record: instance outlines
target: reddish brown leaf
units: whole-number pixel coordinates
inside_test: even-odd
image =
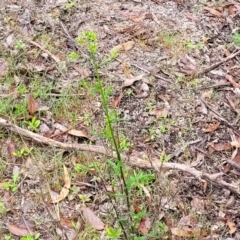
[[[233,161],[238,164],[240,165],[240,154],[238,154],[234,157]]]
[[[204,7],[204,9],[208,11],[212,14],[219,17],[222,17],[222,13],[218,11],[215,9],[208,7]]]
[[[115,98],[111,104],[112,107],[115,108],[118,106],[122,98],[123,94],[121,94],[116,98]]]
[[[153,115],[154,115],[158,118],[160,118],[167,117],[168,113],[169,112],[165,109],[160,110],[155,108],[156,109],[154,109],[148,114]]]
[[[227,80],[236,88],[240,88],[240,84],[236,83],[233,78],[232,76],[227,74],[226,77]]]
[[[19,227],[18,225],[14,224],[8,224],[7,227],[10,233],[14,234],[15,236],[24,237],[22,236],[26,236],[30,233],[29,232],[27,229]]]
[[[149,217],[142,217],[142,218],[138,227],[138,231],[143,235],[146,235],[149,231],[151,228],[151,222]]]
[[[235,233],[235,232],[237,229],[235,223],[228,219],[227,222],[227,224],[229,228],[229,233],[231,234]]]
[[[232,148],[231,144],[227,143],[219,142],[221,143],[209,143],[210,146],[216,151],[221,151],[228,150],[232,149]]]
[[[220,123],[221,122],[218,122],[205,129],[202,130],[205,132],[213,132],[219,127]]]
[[[39,104],[38,100],[33,97],[33,96],[29,94],[29,95],[26,96],[27,100],[28,112],[29,110],[30,115],[32,115],[38,110]]]
[[[98,216],[90,209],[86,207],[82,207],[82,212],[83,216],[91,226],[97,230],[99,230],[99,231],[104,229],[104,224]]]

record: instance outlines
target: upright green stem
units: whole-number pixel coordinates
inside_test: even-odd
[[[97,80],[99,85],[100,95],[101,93],[102,102],[106,116],[107,124],[109,128],[111,136],[112,136],[113,143],[117,156],[118,161],[121,163],[120,166],[120,171],[121,177],[123,181],[124,189],[126,197],[128,209],[129,209],[130,212],[130,206],[129,193],[128,191],[126,182],[122,166],[122,160],[119,148],[112,126],[109,113],[108,104],[104,91],[100,78],[98,70],[98,65],[94,54],[92,53],[91,52],[91,57],[93,62],[94,68],[94,72],[95,70]]]

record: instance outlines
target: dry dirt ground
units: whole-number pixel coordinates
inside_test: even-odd
[[[85,143],[111,149],[110,142],[103,134],[106,124],[100,95],[95,90],[97,81],[88,50],[85,46],[77,44],[77,38],[88,31],[96,33],[98,48],[96,55],[97,61],[104,62],[112,49],[118,49],[118,57],[99,67],[100,78],[105,89],[111,89],[108,101],[109,109],[115,109],[121,120],[114,124],[114,130],[122,148],[124,156],[138,156],[150,164],[124,162],[126,177],[143,175],[154,176],[152,181],[139,182],[130,194],[130,203],[134,216],[140,216],[134,229],[123,227],[120,239],[210,239],[240,239],[239,181],[240,169],[240,156],[238,152],[240,132],[239,121],[240,105],[240,53],[240,5],[237,1],[183,0],[99,0],[95,1],[79,0],[74,1],[58,0],[2,0],[0,4],[0,48],[1,52],[0,67],[0,143],[0,239],[37,239],[40,233],[39,239],[110,239],[108,228],[121,229],[118,221],[127,211],[126,202],[119,200],[112,201],[111,194],[114,190],[113,177],[107,165],[108,159],[106,155],[45,144],[25,136],[15,128],[4,125],[4,120],[10,121],[14,125],[62,143],[71,144]],[[150,162],[154,160],[182,164],[158,169]],[[66,197],[53,203],[54,194],[58,194],[67,188]],[[35,237],[24,238],[28,233]],[[69,130],[79,130],[70,134]]]

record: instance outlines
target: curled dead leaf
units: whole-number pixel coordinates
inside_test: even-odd
[[[133,84],[134,84],[134,82],[141,80],[142,80],[142,79],[144,75],[139,75],[139,76],[126,79],[124,81],[122,85],[122,88],[130,86]]]
[[[165,108],[161,110],[154,108],[156,109],[154,109],[148,114],[153,115],[154,115],[158,118],[156,119],[161,118],[167,117],[168,113],[168,112]]]
[[[30,94],[28,94],[27,96],[26,94],[27,104],[28,110],[31,116],[32,115],[36,112],[39,111],[46,111],[50,109],[46,106],[41,105],[40,100],[36,99]]]
[[[135,43],[133,42],[135,41],[130,41],[123,43],[119,44],[111,49],[110,52],[115,52],[113,51],[119,52],[124,51],[128,51],[132,49]]]
[[[220,122],[218,122],[214,124],[205,129],[203,129],[203,132],[207,132],[205,133],[209,132],[213,132],[220,126]]]
[[[67,168],[66,169],[65,165],[63,165],[64,171],[64,184],[65,182],[64,186],[61,191],[58,197],[57,198],[52,200],[52,203],[57,203],[61,201],[66,198],[69,193],[69,190],[71,185],[71,181]]]
[[[187,73],[185,74],[191,75],[195,73],[196,73],[197,69],[195,60],[194,59],[190,57],[186,54],[186,55],[181,56],[178,61],[178,65],[180,66],[182,72]]]
[[[213,8],[207,7],[205,7],[203,8],[212,14],[219,17],[222,17],[222,13]]]
[[[8,224],[7,227],[10,233],[14,234],[13,235],[21,237],[26,236],[30,233],[29,232],[26,228],[22,228],[15,224]]]
[[[231,234],[235,233],[237,229],[235,223],[228,219],[227,222],[227,224],[229,228],[229,233]]]
[[[91,209],[86,207],[82,207],[82,212],[83,216],[88,223],[94,228],[99,231],[104,229],[104,224],[101,220]]]
[[[78,137],[81,137],[86,138],[93,142],[95,140],[93,138],[89,136],[84,132],[80,130],[78,130],[72,129],[68,131],[68,134]]]

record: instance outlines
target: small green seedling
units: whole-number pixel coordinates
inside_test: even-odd
[[[17,172],[15,175],[14,173],[12,180],[8,182],[4,182],[3,185],[6,190],[9,191],[15,192],[17,189],[18,188],[17,183],[19,176],[19,175]]]
[[[41,120],[37,120],[36,117],[34,117],[31,119],[32,120],[27,122],[25,121],[28,125],[28,128],[33,131],[36,131],[39,127],[41,122],[39,121]]]
[[[19,150],[14,152],[13,155],[16,157],[24,157],[28,156],[33,149],[33,147],[30,148],[30,149],[26,147],[24,147]]]
[[[119,229],[113,229],[112,227],[108,228],[107,226],[106,231],[107,235],[106,236],[111,239],[118,239],[122,233],[122,231],[119,227]]]
[[[68,57],[70,61],[74,61],[78,60],[79,56],[76,52],[71,52],[68,56]]]
[[[74,7],[75,6],[75,2],[72,1],[70,2],[65,5],[66,9],[70,9]]]
[[[237,32],[235,32],[232,37],[232,39],[235,45],[240,46],[240,34]]]
[[[89,202],[92,200],[90,198],[81,194],[80,193],[79,198],[82,202],[82,203],[85,207],[85,203]]]
[[[27,236],[21,237],[21,239],[19,240],[35,240],[39,239],[40,235],[40,233],[36,233],[36,234],[32,236],[33,235],[28,234]]]
[[[168,162],[170,158],[170,155],[168,155],[163,151],[160,156],[160,161],[163,162]]]
[[[22,50],[26,48],[25,42],[24,44],[21,40],[20,40],[16,42],[15,48],[19,50]]]
[[[4,207],[4,203],[2,199],[0,199],[0,214],[2,214],[6,212],[8,210]]]

